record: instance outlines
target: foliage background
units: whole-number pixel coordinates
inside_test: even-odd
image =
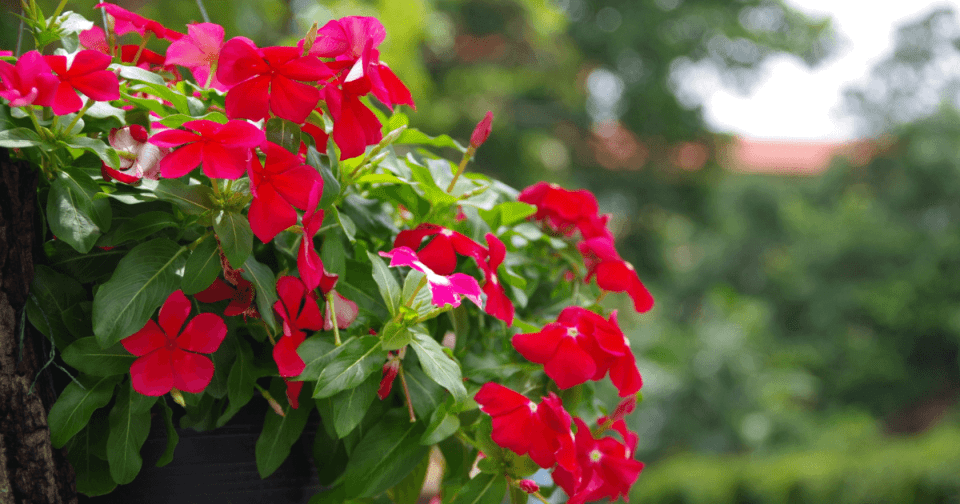
[[[603,210],[613,213],[619,251],[638,268],[659,302],[647,316],[622,316],[646,382],[644,402],[630,420],[641,436],[638,458],[649,464],[634,489],[639,502],[960,502],[960,430],[958,349],[960,345],[960,199],[960,117],[955,108],[959,80],[951,76],[950,62],[956,63],[958,23],[950,11],[940,11],[903,30],[893,55],[848,96],[851,110],[863,119],[863,131],[879,139],[873,160],[837,161],[827,172],[812,178],[740,174],[724,168],[720,152],[730,139],[707,130],[698,103],[678,85],[698,69],[711,68],[733,85],[749,88],[766,56],[784,51],[815,65],[836,48],[828,21],[808,18],[773,0],[553,0],[371,0],[367,1],[239,0],[206,4],[210,17],[227,28],[227,36],[244,35],[264,45],[295,43],[313,24],[348,15],[377,15],[388,29],[382,57],[409,86],[418,105],[410,122],[425,131],[465,138],[487,110],[495,111],[494,133],[477,155],[477,168],[519,188],[542,179],[596,191]],[[171,26],[203,20],[194,0],[116,3]],[[0,46],[16,47],[16,19],[3,15]],[[68,6],[92,16],[93,1]]]

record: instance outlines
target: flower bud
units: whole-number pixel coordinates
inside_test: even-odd
[[[483,119],[476,127],[471,136],[470,145],[476,149],[480,147],[485,142],[489,136],[492,128],[492,124],[493,116],[492,111],[488,111]]]
[[[181,392],[178,389],[174,388],[170,390],[170,394],[175,403],[185,408],[186,407],[184,398]]]
[[[539,487],[537,483],[529,479],[523,479],[518,482],[518,487],[526,493],[531,494],[539,491]]]

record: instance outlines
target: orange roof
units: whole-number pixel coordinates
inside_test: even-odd
[[[732,170],[747,173],[756,173],[790,175],[815,175],[827,169],[835,157],[842,156],[855,165],[863,165],[877,155],[881,149],[881,142],[876,140],[859,140],[844,142],[823,142],[762,140],[737,137],[723,148],[720,159],[722,165]]]

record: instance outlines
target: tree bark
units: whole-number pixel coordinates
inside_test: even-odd
[[[37,242],[35,219],[37,172],[24,161],[10,161],[8,149],[0,149],[0,504],[17,503],[77,503],[73,469],[66,460],[63,451],[52,449],[46,415],[56,398],[49,371],[39,372],[51,345],[25,325],[24,311],[34,271],[33,258]]]

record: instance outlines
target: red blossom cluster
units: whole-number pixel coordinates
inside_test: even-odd
[[[587,269],[586,282],[596,277],[597,284],[603,291],[624,292],[630,296],[638,313],[649,311],[654,305],[653,297],[640,280],[633,266],[621,258],[614,247],[614,237],[607,227],[609,214],[599,215],[599,207],[595,196],[586,190],[569,191],[555,184],[540,182],[523,190],[517,200],[533,205],[537,208],[533,218],[544,222],[551,230],[569,238],[579,231],[582,239],[577,245],[584,258]]]
[[[0,96],[9,100],[11,108],[32,105],[49,106],[55,115],[60,116],[79,111],[84,106],[78,92],[95,101],[107,101],[120,99],[118,75],[106,69],[111,61],[109,56],[93,50],[84,50],[77,53],[70,62],[63,55],[54,55],[42,56],[36,51],[27,52],[17,60],[15,65],[5,62],[0,62]]]

